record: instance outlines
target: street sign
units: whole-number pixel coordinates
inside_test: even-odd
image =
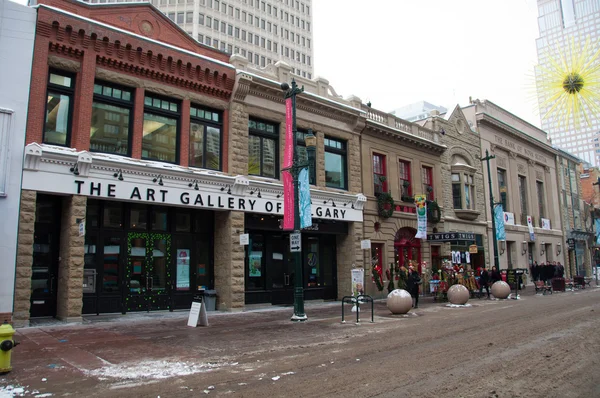
[[[291,233],[290,236],[290,252],[301,252],[301,233]]]
[[[366,249],[371,249],[371,241],[367,239],[368,240],[361,240],[361,249],[365,250]]]
[[[248,245],[249,243],[249,234],[240,234],[240,245]]]

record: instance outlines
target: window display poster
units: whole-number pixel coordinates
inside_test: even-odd
[[[364,277],[364,269],[360,268],[362,269],[352,269],[351,271],[352,289],[352,293],[355,297],[359,295],[364,294],[364,289],[363,285]]]
[[[176,279],[176,286],[177,290],[190,290],[190,249],[177,249],[176,254],[177,258],[176,259],[177,274]]]
[[[133,263],[133,269],[132,273],[135,274],[141,274],[142,270],[142,262],[140,261],[136,261],[134,262]]]
[[[249,256],[249,276],[252,277],[260,277],[261,275],[262,257],[262,253],[260,252],[252,252]]]
[[[206,269],[205,264],[198,264],[197,269],[197,275],[200,276],[205,276],[206,274]]]

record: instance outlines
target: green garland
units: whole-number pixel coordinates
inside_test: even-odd
[[[384,286],[383,285],[381,278],[378,271],[377,271],[376,267],[372,267],[372,277],[376,284],[378,292],[379,291],[383,291]]]
[[[387,218],[391,217],[394,211],[394,201],[391,194],[388,192],[382,193],[377,197],[378,211],[379,216],[384,217],[382,218]],[[386,209],[386,205],[389,205],[389,209]]]
[[[154,248],[154,243],[155,239],[165,239],[166,282],[166,286],[165,290],[155,292],[156,296],[152,295],[145,297],[145,305],[148,305],[148,299],[156,306],[157,296],[164,296],[168,297],[167,293],[171,284],[171,235],[158,233],[143,233],[128,233],[127,245],[128,265],[126,269],[126,273],[127,297],[125,298],[127,311],[133,311],[129,300],[131,296],[131,288],[130,284],[131,278],[131,274],[133,266],[131,258],[132,242],[135,239],[144,239],[146,252],[145,259],[147,265],[146,272],[151,274],[153,270],[153,262],[151,261]],[[166,305],[166,309],[170,309],[170,305],[163,300],[158,303],[159,308]],[[143,309],[143,303],[138,301],[137,309]]]
[[[441,219],[441,212],[440,208],[438,204],[435,200],[431,201],[427,201],[427,212],[428,220],[433,223],[439,223]],[[436,216],[433,215],[435,214]]]

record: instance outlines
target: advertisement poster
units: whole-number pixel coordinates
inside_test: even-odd
[[[361,267],[361,269],[353,269],[351,270],[352,282],[352,293],[355,297],[359,295],[364,294],[364,283],[363,285],[364,277],[364,271]]]
[[[515,225],[514,217],[514,213],[504,212],[504,221],[505,225]]]
[[[542,229],[550,230],[551,228],[550,219],[542,218],[541,217],[542,225]]]
[[[283,204],[284,211],[283,224],[283,230],[293,230],[294,226],[294,191],[293,180],[291,174],[288,170],[284,170],[282,173],[284,193]],[[292,99],[287,97],[286,102],[285,146],[284,151],[283,168],[288,168],[292,166],[293,160],[293,146],[296,144],[293,142]]]
[[[595,219],[596,237],[596,244],[600,244],[600,219]]]
[[[414,199],[417,211],[417,232],[414,238],[423,239],[427,239],[427,212],[426,195],[415,195]]]
[[[494,213],[496,233],[496,238],[498,241],[502,241],[506,240],[506,236],[505,227],[504,223],[505,221],[504,213],[502,205],[496,205],[494,208]]]
[[[176,252],[176,265],[177,269],[176,280],[176,286],[177,290],[189,290],[190,286],[190,249],[178,249]]]
[[[260,253],[251,253],[249,256],[249,276],[252,277],[260,277],[261,275],[262,259],[262,253],[258,252]]]
[[[528,230],[529,228],[530,241],[535,241],[535,238],[533,225],[532,218],[531,216],[527,216],[527,220]]]

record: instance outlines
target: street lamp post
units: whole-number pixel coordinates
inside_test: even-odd
[[[489,152],[486,148],[486,156],[479,159],[482,161],[486,161],[488,170],[489,194],[490,200],[491,214],[492,224],[493,242],[494,260],[494,264],[498,273],[500,270],[498,252],[498,248],[496,230],[496,224],[494,210],[496,204],[493,198],[492,183],[490,165],[490,160],[495,158],[495,155],[489,155]]]
[[[298,154],[297,143],[296,114],[296,95],[303,92],[304,88],[299,88],[293,78],[291,86],[286,83],[282,83],[281,87],[285,94],[286,99],[291,98],[292,115],[293,159],[291,167],[282,170],[289,171],[292,177],[294,197],[294,229],[293,233],[299,234],[301,228],[300,224],[299,181],[299,175],[302,169],[310,166],[310,162],[314,157],[316,146],[316,137],[312,134],[312,130],[309,130],[305,137],[305,141],[308,157],[308,161],[300,161]],[[293,321],[306,321],[307,317],[304,311],[303,270],[301,253],[301,249],[298,251],[294,251],[292,256],[294,264],[295,275],[294,280],[294,314],[291,319]]]

